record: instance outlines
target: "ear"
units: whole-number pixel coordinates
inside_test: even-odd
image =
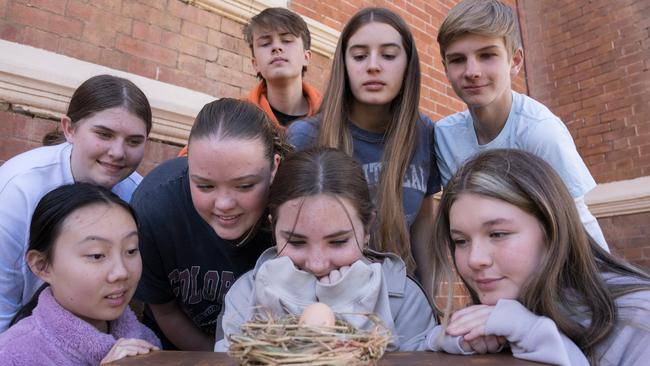
[[[311,50],[305,50],[304,53],[304,61],[303,66],[308,66],[310,62],[311,56]]]
[[[29,266],[31,271],[37,276],[45,282],[50,283],[51,277],[51,273],[49,263],[48,263],[44,253],[36,250],[29,250],[26,255],[26,261]]]
[[[260,72],[258,66],[258,64],[254,55],[253,55],[251,59],[251,63],[256,73],[258,73]]]
[[[524,55],[523,54],[523,50],[521,47],[516,49],[512,56],[511,67],[510,73],[512,77],[515,77],[523,66]]]
[[[71,120],[68,116],[63,116],[61,119],[61,129],[63,132],[67,141],[71,143],[73,143],[74,139],[74,133],[75,131],[74,126]]]
[[[276,174],[281,160],[281,157],[278,153],[274,154],[272,170],[271,171],[271,179],[269,185],[273,183],[274,179]]]

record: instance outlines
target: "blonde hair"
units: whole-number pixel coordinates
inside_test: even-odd
[[[513,10],[508,6],[497,0],[464,0],[451,9],[440,27],[437,38],[439,45],[442,58],[444,61],[446,50],[457,38],[466,34],[474,34],[491,37],[502,37],[506,48],[510,56],[514,54],[516,50],[522,47],[518,22]]]
[[[417,142],[416,130],[419,118],[418,105],[420,97],[420,74],[419,59],[413,36],[403,19],[386,8],[365,8],[355,14],[343,28],[335,53],[330,77],[322,105],[322,121],[319,128],[319,145],[341,149],[349,155],[353,154],[352,136],[347,125],[348,115],[354,98],[350,89],[346,71],[345,56],[348,41],[362,26],[375,22],[387,24],[394,28],[400,35],[408,60],[401,89],[390,105],[391,121],[386,132],[386,144],[382,158],[383,162],[381,176],[377,192],[377,232],[373,239],[373,245],[377,250],[397,253],[406,263],[410,273],[414,272],[416,264],[411,251],[409,231],[406,225],[403,203],[402,185],[406,169],[413,155]]]
[[[515,206],[538,219],[545,235],[546,249],[538,267],[523,286],[517,300],[533,313],[545,316],[553,320],[559,329],[576,343],[590,359],[590,364],[597,364],[594,348],[609,336],[619,320],[615,299],[628,293],[650,289],[650,276],[642,271],[606,252],[587,233],[581,221],[573,199],[561,178],[550,165],[536,155],[520,150],[496,149],[480,153],[464,165],[454,176],[445,187],[435,222],[434,246],[436,253],[433,263],[443,268],[448,265],[449,253],[452,257],[456,246],[450,235],[449,211],[461,194],[474,194],[499,200]],[[633,283],[621,284],[606,284],[600,273],[612,273],[641,280]],[[584,327],[575,318],[585,314],[591,315],[590,324]],[[474,304],[481,304],[475,291],[465,283]]]

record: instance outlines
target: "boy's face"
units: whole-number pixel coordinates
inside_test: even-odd
[[[520,47],[513,55],[509,55],[502,37],[489,37],[473,34],[466,34],[459,37],[449,45],[445,53],[444,64],[446,74],[456,94],[471,108],[483,108],[487,107],[506,108],[510,102],[511,80],[519,71],[523,63],[523,53]]]
[[[311,55],[310,51],[304,49],[302,38],[296,36],[288,32],[275,30],[254,29],[253,34],[253,54],[252,63],[254,68],[265,80],[269,81],[293,78],[302,76],[303,67],[308,65]]]

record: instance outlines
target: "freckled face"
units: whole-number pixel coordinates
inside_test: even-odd
[[[297,198],[286,202],[279,206],[274,230],[279,256],[288,256],[298,268],[313,274],[319,279],[328,275],[332,271],[351,264],[362,258],[362,248],[367,244],[369,237],[365,230],[357,211],[348,199],[338,196],[338,199],[330,195],[320,194],[313,196]]]
[[[189,143],[188,159],[190,186],[193,204],[198,213],[214,230],[219,237],[228,240],[235,240],[245,235],[257,222],[262,216],[267,205],[269,187],[277,170],[280,158],[277,154],[273,159],[267,158],[262,140],[245,140],[233,138],[224,138],[207,137],[194,139]]]
[[[546,247],[545,238],[540,222],[533,216],[515,206],[503,201],[473,194],[461,194],[451,207],[449,215],[451,237],[455,245],[454,255],[458,272],[476,292],[483,304],[494,305],[500,298],[517,299],[523,286],[538,267]]]

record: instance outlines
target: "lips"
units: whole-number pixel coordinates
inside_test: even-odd
[[[124,289],[125,290],[120,290],[112,293],[104,297],[104,298],[108,300],[109,305],[114,307],[121,306],[126,303],[128,290]]]
[[[499,282],[499,281],[503,279],[503,277],[500,278],[483,278],[475,279],[474,281],[476,285],[479,289],[483,291],[495,289]]]
[[[97,160],[97,163],[104,168],[112,172],[120,172],[121,170],[125,168],[125,166],[120,164],[115,164],[107,162],[105,162]]]
[[[273,64],[283,62],[288,62],[288,60],[284,58],[280,57],[276,57],[271,60],[270,64]]]
[[[229,226],[233,226],[237,224],[242,216],[242,214],[232,215],[223,215],[213,214],[213,216],[216,220],[219,225],[222,226],[228,227]]]
[[[385,82],[377,80],[371,80],[363,83],[362,86],[367,90],[374,91],[382,89],[386,84]]]

